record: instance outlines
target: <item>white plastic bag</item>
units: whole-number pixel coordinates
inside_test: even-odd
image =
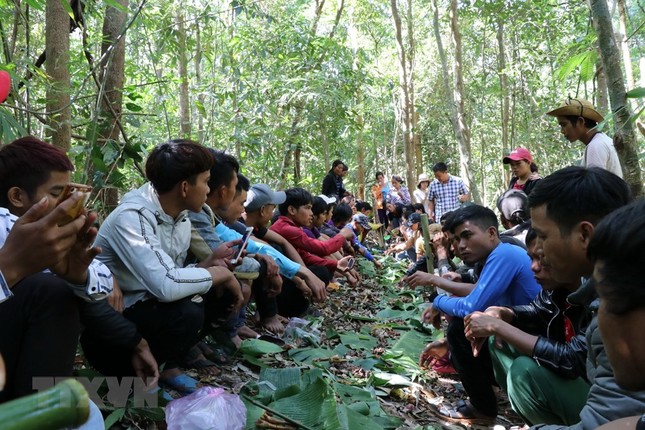
[[[222,388],[204,387],[187,396],[171,401],[166,407],[166,420],[169,430],[239,430],[244,428],[246,424],[246,409],[239,396],[225,392]]]

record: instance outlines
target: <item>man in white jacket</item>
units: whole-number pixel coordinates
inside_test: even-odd
[[[135,323],[139,331],[148,341],[157,361],[166,364],[159,381],[183,394],[196,390],[196,381],[181,373],[177,364],[196,343],[205,320],[204,302],[222,300],[225,291],[233,312],[243,301],[240,287],[231,270],[227,255],[214,254],[197,265],[184,266],[190,245],[191,225],[186,211],[199,211],[205,202],[209,189],[208,184],[213,158],[207,148],[188,140],[174,140],[156,147],[146,161],[146,176],[150,182],[124,196],[121,203],[107,218],[101,227],[95,244],[103,249],[100,258],[112,271],[123,291],[124,305],[124,316]]]

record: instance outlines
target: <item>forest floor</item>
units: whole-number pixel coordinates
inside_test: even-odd
[[[221,387],[240,396],[247,408],[246,429],[265,428],[284,430],[299,429],[367,430],[388,429],[411,430],[485,428],[480,426],[452,423],[442,419],[435,411],[443,405],[451,406],[466,396],[457,376],[446,376],[418,366],[419,355],[428,342],[443,337],[443,332],[422,324],[419,318],[425,303],[425,292],[401,289],[397,285],[405,270],[404,265],[388,257],[381,259],[386,267],[377,273],[372,264],[363,259],[358,262],[363,279],[359,288],[351,288],[341,283],[333,284],[325,305],[316,305],[321,316],[307,317],[308,325],[288,332],[286,348],[255,339],[244,341],[242,347],[222,369],[221,375],[212,377],[188,371],[205,386]],[[112,410],[111,428],[151,429],[164,427],[163,410],[128,409]],[[494,427],[499,429],[522,425],[521,420],[512,411],[505,395],[500,390],[498,397],[500,414]]]

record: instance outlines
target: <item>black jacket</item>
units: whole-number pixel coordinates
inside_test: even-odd
[[[563,288],[550,291],[542,290],[532,302],[527,305],[510,307],[514,313],[513,325],[526,332],[539,336],[534,348],[533,357],[537,363],[564,377],[573,379],[580,377],[587,379],[586,367],[587,347],[585,332],[592,318],[592,314],[586,307],[572,304],[567,308],[567,296],[569,292]],[[565,338],[564,321],[564,314],[568,317],[572,324],[576,335],[568,343]]]
[[[333,171],[329,171],[327,175],[324,178],[322,185],[322,194],[335,197],[338,199],[338,203],[340,203],[340,199],[342,199],[346,191],[342,186],[342,180],[341,183],[341,189],[339,190],[337,186],[337,182],[336,176]]]
[[[535,179],[531,180],[531,179],[526,181],[522,190],[527,196],[529,195],[533,188],[541,178],[539,179]],[[513,189],[514,186],[518,179],[517,177],[514,177],[510,180],[508,189]]]

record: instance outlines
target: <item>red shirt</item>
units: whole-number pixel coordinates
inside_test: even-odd
[[[285,216],[280,216],[276,222],[269,229],[279,234],[292,244],[301,256],[306,266],[315,265],[328,267],[331,272],[335,271],[337,266],[337,261],[327,258],[323,258],[341,249],[346,239],[341,235],[337,235],[330,239],[325,241],[311,238],[289,218]]]

